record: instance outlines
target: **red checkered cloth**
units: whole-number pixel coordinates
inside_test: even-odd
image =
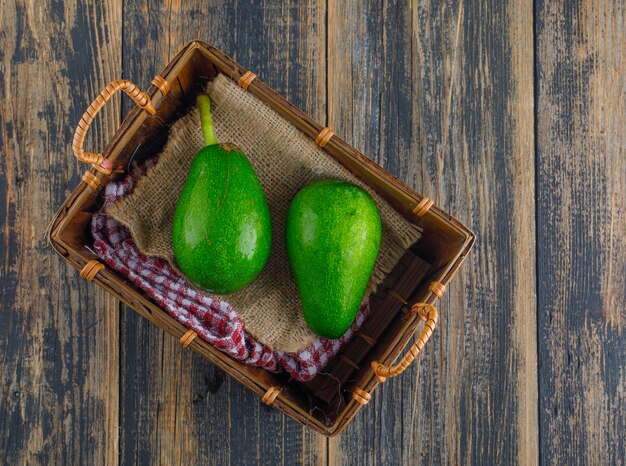
[[[353,324],[346,334],[338,339],[333,340],[317,337],[311,345],[296,353],[275,351],[261,343],[246,331],[244,323],[230,304],[200,291],[174,269],[166,260],[142,254],[138,249],[128,230],[113,218],[102,213],[93,215],[91,228],[96,252],[109,266],[126,277],[139,287],[162,308],[184,325],[193,330],[202,338],[221,351],[239,361],[275,372],[287,371],[297,381],[308,381],[316,376],[360,328],[368,312],[367,304],[361,307]],[[137,180],[147,172],[156,162],[151,161],[134,169],[123,181],[106,184],[104,195],[104,205],[102,211],[109,205],[132,192]]]

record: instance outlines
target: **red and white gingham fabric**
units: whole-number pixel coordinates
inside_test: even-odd
[[[224,353],[244,363],[261,367],[273,372],[287,371],[297,381],[308,381],[315,377],[337,353],[344,344],[358,331],[368,312],[367,304],[361,307],[353,324],[346,334],[339,339],[331,340],[319,337],[310,345],[297,353],[274,351],[261,343],[246,331],[244,323],[229,303],[210,296],[197,289],[165,260],[145,255],[139,251],[128,230],[121,224],[103,213],[93,215],[91,228],[96,252],[109,266],[129,279],[140,288],[162,308],[184,325],[193,330],[202,338]],[[104,195],[104,205],[102,211],[110,204],[132,192],[136,182],[156,161],[151,161],[134,169],[123,181],[106,184]]]

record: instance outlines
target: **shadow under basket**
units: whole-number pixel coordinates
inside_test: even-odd
[[[330,436],[338,434],[371,398],[371,394],[378,384],[403,371],[419,353],[432,333],[437,321],[435,301],[443,296],[447,286],[471,248],[475,237],[468,228],[435,206],[429,198],[416,193],[341,139],[266,86],[253,74],[210,45],[196,41],[187,45],[152,82],[152,86],[144,93],[129,81],[113,81],[88,109],[78,125],[73,143],[74,154],[94,167],[85,172],[82,181],[63,205],[50,226],[49,237],[53,248],[82,273],[81,277],[96,283],[159,327],[180,339],[182,345],[197,351],[258,395],[265,404],[272,405],[314,431]],[[312,139],[331,156],[380,195],[408,219],[423,229],[421,238],[389,273],[371,301],[371,310],[358,334],[351,340],[317,377],[306,383],[291,380],[286,374],[274,374],[262,369],[243,364],[218,351],[159,307],[143,292],[121,275],[105,266],[91,250],[90,220],[98,207],[103,186],[125,176],[131,160],[139,163],[160,151],[166,143],[169,125],[188,112],[197,94],[218,73],[224,74],[267,104]],[[116,90],[123,90],[137,103],[102,154],[84,153],[83,142],[89,124]],[[420,332],[409,349],[404,349],[419,328]]]

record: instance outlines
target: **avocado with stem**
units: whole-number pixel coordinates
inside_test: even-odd
[[[244,153],[234,144],[217,144],[210,109],[210,98],[205,94],[199,94],[196,101],[199,111],[202,130],[206,146],[195,155],[178,202],[173,223],[172,238],[174,255],[179,268],[192,282],[214,293],[227,294],[240,290],[254,280],[264,268],[270,253],[272,237],[270,213],[264,193],[252,165]]]

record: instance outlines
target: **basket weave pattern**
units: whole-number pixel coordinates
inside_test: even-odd
[[[104,289],[133,308],[138,313],[181,341],[181,345],[204,356],[259,396],[264,403],[271,404],[307,427],[325,435],[334,436],[347,426],[361,407],[373,399],[372,393],[382,380],[399,374],[417,356],[432,333],[437,319],[435,302],[440,299],[472,247],[476,237],[468,228],[433,203],[431,199],[417,193],[367,158],[343,139],[280,96],[249,71],[209,44],[193,40],[152,81],[153,86],[144,93],[130,82],[113,81],[94,101],[78,123],[73,146],[75,156],[94,166],[82,176],[82,181],[63,204],[50,227],[49,238],[54,249],[87,280]],[[105,266],[94,252],[91,226],[109,186],[119,185],[129,175],[124,175],[132,161],[146,161],[164,149],[168,132],[180,117],[188,112],[198,91],[218,78],[220,73],[226,76],[244,92],[265,104],[287,121],[294,131],[324,150],[316,163],[323,164],[328,158],[340,164],[370,189],[378,194],[421,231],[419,241],[411,246],[396,267],[391,266],[382,271],[385,280],[374,298],[370,300],[371,310],[357,333],[312,381],[302,382],[285,374],[277,374],[242,363],[231,354],[218,350],[216,342],[208,343],[202,335],[179,322],[153,294],[137,285],[151,277],[151,272],[140,273],[131,278],[118,270],[107,257]],[[113,93],[119,90],[128,93],[138,105],[129,114],[102,153],[86,153],[83,147],[84,137],[93,119]],[[101,227],[110,241],[117,240],[130,248],[133,241],[115,228]],[[422,326],[416,340],[412,336]]]

